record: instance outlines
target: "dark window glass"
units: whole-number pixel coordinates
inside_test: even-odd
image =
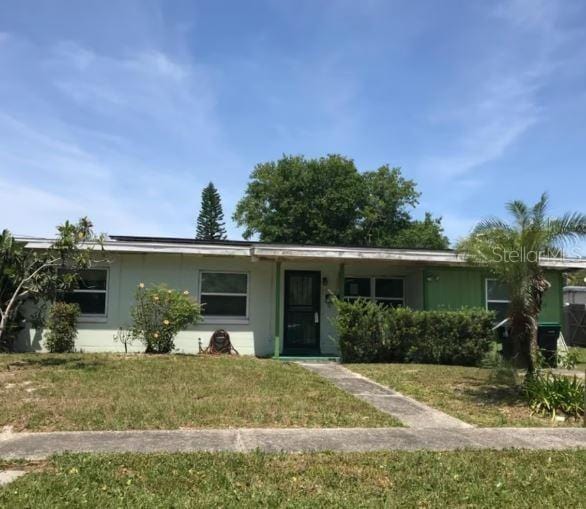
[[[91,315],[106,315],[106,293],[78,292],[71,292],[63,295],[62,300],[68,303],[77,303],[79,306],[82,314]]]
[[[370,298],[371,294],[370,283],[370,278],[345,278],[345,297],[357,297]]]
[[[78,288],[84,290],[106,290],[107,278],[107,271],[98,269],[90,269],[86,270],[79,271],[79,283]]]
[[[234,293],[247,294],[247,274],[227,273],[219,273],[205,272],[201,274],[201,293]]]
[[[505,319],[508,315],[509,304],[507,303],[487,302],[487,309],[490,311],[495,311],[497,321],[500,322]]]
[[[403,286],[403,279],[384,279],[376,279],[375,284],[375,298],[394,298],[401,299],[404,297]]]
[[[201,302],[203,305],[203,314],[210,316],[225,316],[246,317],[246,304],[247,300],[246,296],[231,296],[209,295],[201,295]]]
[[[509,295],[508,290],[505,285],[496,280],[490,280],[490,279],[486,281],[487,287],[487,301],[494,301],[492,300],[501,301],[509,301]]]

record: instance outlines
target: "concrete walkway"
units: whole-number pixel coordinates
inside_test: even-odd
[[[460,420],[388,388],[350,370],[336,363],[311,363],[298,362],[301,366],[323,377],[341,389],[351,394],[357,398],[367,402],[381,411],[391,415],[408,427],[420,429],[431,428],[435,429],[442,428],[472,428],[473,426]]]
[[[586,428],[464,428],[460,429],[360,428],[289,428],[283,429],[176,430],[161,431],[13,433],[4,435],[0,440],[0,458],[42,459],[54,453],[77,452],[107,453],[120,452],[147,453],[212,451],[249,452],[257,450],[268,452],[303,452],[324,451],[355,452],[393,450],[411,451],[418,450],[444,451],[460,449],[498,449],[511,448],[534,449],[561,449],[586,448]]]

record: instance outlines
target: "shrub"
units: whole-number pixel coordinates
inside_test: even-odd
[[[45,340],[47,349],[52,353],[58,353],[73,352],[77,335],[77,322],[80,312],[79,304],[60,302],[55,302],[50,308],[47,322],[47,326],[49,330]]]
[[[538,372],[537,374],[527,377],[524,384],[524,394],[533,413],[550,416],[554,419],[558,413],[577,418],[584,414],[585,388],[585,384],[575,376],[572,378],[554,374],[550,372]]]
[[[174,348],[174,339],[178,332],[185,329],[190,325],[201,321],[201,306],[192,298],[187,291],[182,292],[168,288],[163,285],[159,285],[147,289],[142,282],[136,290],[135,303],[131,309],[132,324],[130,328],[133,337],[142,342],[146,348],[146,353],[170,353]]]
[[[386,308],[370,301],[359,299],[353,302],[336,301],[338,313],[336,322],[342,359],[346,362],[410,362],[467,365],[479,365],[496,338],[492,330],[494,315],[490,312],[480,309],[470,309],[458,311],[415,311],[408,308]]]

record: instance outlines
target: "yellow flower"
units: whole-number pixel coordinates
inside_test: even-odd
[[[169,320],[165,320],[162,322],[166,325],[169,325],[170,324]]]
[[[158,301],[159,299],[160,298],[156,295],[154,295],[153,298],[153,300]]]
[[[172,292],[172,290],[168,290],[168,292],[166,293],[171,294]]]
[[[159,336],[159,335],[156,331],[154,334],[155,339],[156,338],[160,337]]]
[[[138,284],[139,288],[143,289],[145,287],[144,282],[143,284],[142,282]]]
[[[187,290],[186,290],[182,293],[185,295],[189,295],[189,291]]]

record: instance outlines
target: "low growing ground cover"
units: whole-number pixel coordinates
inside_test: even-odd
[[[44,464],[32,464],[29,474],[0,489],[0,507],[11,507],[326,507],[580,507],[586,498],[586,451],[477,451],[439,452],[335,453],[272,455],[267,454],[207,453],[160,455],[67,455],[55,457]]]
[[[586,347],[570,347],[569,350],[577,356],[577,362],[576,369],[581,370],[586,370]]]
[[[336,388],[328,382],[296,365],[245,357],[229,358],[198,356],[170,355],[44,354],[0,355],[0,426],[11,425],[17,431],[158,429],[244,427],[324,427],[389,426],[400,425],[396,420]]]
[[[346,367],[375,381],[430,405],[464,421],[480,426],[551,426],[555,425],[574,426],[582,426],[581,420],[570,419],[562,423],[554,423],[548,418],[532,415],[519,387],[506,370],[499,373],[490,369],[456,366],[409,364],[350,364]]]

